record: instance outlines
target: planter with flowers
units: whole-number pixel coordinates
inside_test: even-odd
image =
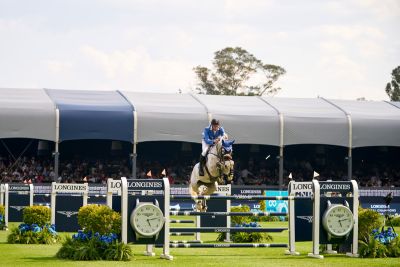
[[[129,246],[119,241],[119,237],[121,226],[121,215],[106,206],[100,205],[87,205],[87,206],[80,208],[78,215],[78,223],[83,228],[71,237],[67,237],[59,251],[56,253],[58,258],[77,260],[112,260],[127,261],[132,258],[132,252]]]

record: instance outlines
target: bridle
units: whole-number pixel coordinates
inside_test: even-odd
[[[211,173],[208,168],[207,165],[208,164],[205,164],[205,168],[206,172],[210,178],[214,182],[218,180],[222,177],[224,173],[223,174],[222,168],[224,168],[226,167],[224,159],[224,152],[223,154],[224,149],[222,145],[222,144],[219,143],[215,145],[210,146],[210,151],[208,152],[207,156],[208,158],[208,155],[212,155],[216,157],[217,157],[218,161],[217,163],[218,175],[216,176],[211,175]],[[211,152],[212,149],[211,148],[213,146],[215,147],[217,152],[216,154]],[[220,146],[218,149],[218,144],[220,144]]]

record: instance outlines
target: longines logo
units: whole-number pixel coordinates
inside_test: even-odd
[[[55,184],[54,187],[55,190],[65,190],[76,191],[80,191],[87,190],[87,186],[86,185],[72,184]]]
[[[24,206],[10,206],[10,208],[12,208],[18,211],[20,211],[26,207]]]
[[[128,188],[137,187],[144,187],[157,188],[161,188],[163,186],[162,182],[139,181],[137,181],[127,182]]]
[[[351,188],[350,184],[321,184],[321,187],[320,188],[324,190],[350,190]]]
[[[29,185],[10,185],[9,187],[9,191],[13,191],[13,192],[17,191],[21,191],[25,192],[26,191],[30,191],[30,189]]]
[[[57,213],[64,215],[69,218],[74,215],[78,214],[78,212],[74,211],[57,211]]]
[[[309,222],[307,223],[312,223],[313,219],[313,216],[298,216],[296,217],[303,220],[307,220]]]

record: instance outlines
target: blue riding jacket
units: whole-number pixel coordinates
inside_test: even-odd
[[[204,129],[202,137],[206,144],[211,145],[212,145],[214,140],[219,137],[223,137],[225,133],[223,127],[221,127],[215,132],[212,131],[212,126],[210,125]]]

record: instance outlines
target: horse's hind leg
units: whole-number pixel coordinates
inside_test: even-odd
[[[196,199],[199,194],[198,195],[198,190],[197,186],[195,186],[191,184],[190,183],[189,190],[192,198],[195,199],[195,205],[194,210],[197,211],[201,211],[202,207],[202,205],[201,200],[198,200]],[[195,187],[197,188],[194,188]]]

